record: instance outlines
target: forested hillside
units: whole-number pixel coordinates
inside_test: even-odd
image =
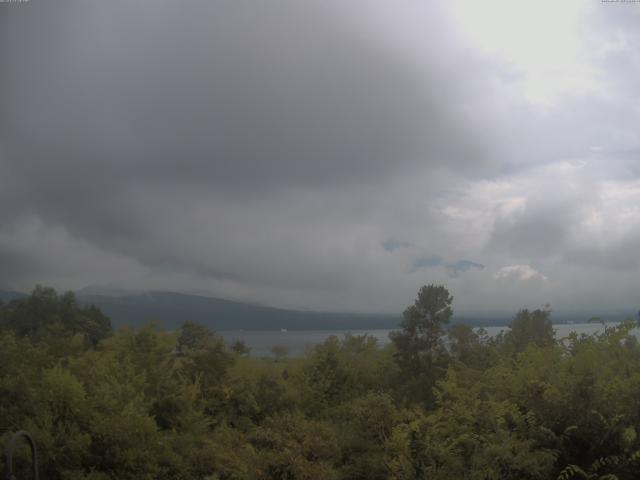
[[[58,295],[52,289],[38,288],[28,297],[0,305],[0,427],[4,442],[17,429],[30,430],[41,451],[41,479],[399,479],[473,479],[640,478],[640,408],[640,349],[630,321],[596,335],[554,339],[549,310],[521,311],[515,315],[510,332],[491,338],[464,325],[449,326],[454,300],[443,286],[423,286],[388,347],[380,348],[372,337],[360,336],[332,337],[302,358],[287,358],[283,351],[271,358],[252,358],[242,344],[227,345],[212,330],[188,321],[174,334],[149,326],[112,330],[109,319],[96,308],[79,306],[73,294]],[[26,451],[19,462],[26,469]]]

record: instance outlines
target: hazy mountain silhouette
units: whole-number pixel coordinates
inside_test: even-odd
[[[138,327],[152,320],[159,322],[164,328],[171,329],[177,328],[186,320],[201,323],[215,330],[354,330],[397,329],[402,318],[402,314],[362,314],[331,312],[315,312],[277,308],[198,295],[161,291],[133,291],[115,287],[90,286],[76,291],[78,302],[86,305],[93,304],[100,308],[111,319],[113,327],[126,326]],[[454,316],[451,322],[468,324],[476,326],[505,326],[510,324],[514,315],[502,314],[489,315]],[[593,315],[561,313],[553,313],[553,323],[586,322]],[[0,301],[8,302],[14,299],[25,297],[25,293],[0,289]],[[609,321],[633,317],[627,311],[598,315]]]
[[[282,329],[301,330],[314,330],[398,328],[401,315],[334,313],[324,313],[282,309],[203,296],[159,291],[125,294],[119,290],[113,294],[98,294],[94,288],[90,290],[79,290],[77,295],[80,302],[86,304],[94,304],[110,317],[114,326],[126,325],[137,326],[151,320],[157,320],[166,328],[177,328],[186,320],[198,322],[217,330],[278,330]]]

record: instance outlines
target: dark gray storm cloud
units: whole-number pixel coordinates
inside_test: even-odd
[[[442,94],[453,90],[438,71],[426,77],[413,65],[349,27],[337,13],[319,3],[275,2],[257,4],[234,1],[197,2],[181,5],[174,2],[93,2],[66,0],[55,4],[39,2],[5,13],[2,44],[4,63],[11,67],[3,70],[3,143],[8,159],[23,158],[26,162],[13,161],[18,173],[32,180],[39,173],[57,183],[79,179],[95,176],[101,183],[134,180],[202,182],[206,187],[262,189],[294,185],[348,182],[383,176],[423,161],[438,163],[468,162],[474,140],[450,115]]]
[[[454,119],[442,94],[453,90],[452,83],[436,69],[428,75],[350,25],[348,19],[322,2],[218,2],[64,1],[54,3],[35,1],[21,8],[3,10],[1,96],[2,166],[6,176],[1,198],[9,218],[24,213],[37,214],[107,248],[125,248],[133,239],[147,235],[148,212],[139,212],[137,200],[149,185],[167,184],[244,196],[258,195],[293,186],[349,185],[374,181],[405,172],[424,163],[446,165],[474,161],[480,151],[470,131]]]
[[[585,79],[575,74],[575,90],[555,88],[566,79],[539,75],[536,55],[529,71],[514,59],[483,50],[481,39],[472,39],[449,7],[409,0],[391,6],[381,1],[272,1],[33,0],[0,6],[0,287],[27,288],[38,281],[76,289],[88,283],[109,283],[129,287],[187,290],[275,304],[317,308],[396,311],[409,301],[420,283],[443,281],[464,294],[468,308],[487,306],[507,289],[514,302],[544,300],[552,289],[582,299],[570,282],[583,268],[637,273],[637,265],[624,259],[637,252],[639,212],[621,206],[639,199],[637,155],[640,145],[633,125],[639,114],[628,106],[638,99],[632,73],[640,73],[639,57],[631,47],[640,40],[628,20],[610,10],[585,19],[588,67],[597,72]],[[547,104],[532,102],[526,93],[532,88],[551,93]],[[531,44],[514,39],[528,59]],[[591,87],[591,78],[608,91]]]

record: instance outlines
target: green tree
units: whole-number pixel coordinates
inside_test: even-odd
[[[385,457],[389,450],[393,429],[405,421],[404,412],[399,411],[391,395],[387,393],[370,392],[365,395],[355,399],[344,406],[336,417],[336,423],[339,429],[340,446],[344,461],[340,471],[343,478],[381,480],[390,478],[390,472],[389,459]]]
[[[338,442],[334,431],[331,426],[323,422],[305,419],[301,414],[285,414],[273,417],[269,419],[251,435],[251,443],[258,452],[257,472],[253,478],[258,478],[266,480],[307,480],[324,479],[329,480],[338,478],[335,466],[339,458]]]
[[[482,369],[487,368],[495,362],[495,349],[491,348],[488,335],[485,330],[481,328],[476,332],[471,326],[462,324],[451,325],[451,327],[448,332],[449,346],[449,350],[452,356],[456,359],[471,367]]]
[[[532,311],[526,309],[520,310],[514,319],[511,325],[511,331],[506,334],[506,340],[511,343],[517,352],[523,351],[528,344],[532,343],[539,347],[545,347],[555,344],[554,332],[550,317],[551,311],[546,308]]]
[[[226,409],[225,404],[228,399],[223,387],[225,383],[229,369],[237,358],[232,353],[228,352],[224,340],[205,326],[192,322],[184,322],[178,337],[175,352],[179,360],[178,365],[178,370],[181,375],[185,375],[190,382],[198,384],[206,401],[206,411],[214,416]]]
[[[94,347],[111,333],[111,322],[96,306],[80,306],[73,292],[67,292],[59,296],[54,289],[40,286],[36,286],[31,295],[25,298],[13,300],[7,304],[0,307],[0,327],[12,330],[18,335],[28,337],[34,341],[40,341],[49,337],[55,337],[81,335],[90,346]]]
[[[402,330],[390,334],[391,339],[396,348],[395,358],[403,374],[403,379],[405,388],[413,399],[429,402],[432,398],[431,391],[437,380],[442,377],[446,364],[447,355],[443,340],[446,326],[449,322],[453,312],[451,307],[453,298],[444,286],[436,285],[431,285],[420,288],[416,302],[404,311],[401,326]]]
[[[231,345],[231,350],[236,354],[240,356],[246,356],[250,355],[251,349],[243,340],[235,340]]]
[[[205,326],[191,321],[185,321],[180,328],[180,334],[177,340],[177,347],[179,352],[184,353],[190,349],[197,349],[206,347],[214,338],[213,332]]]

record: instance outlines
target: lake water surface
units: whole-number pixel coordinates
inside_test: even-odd
[[[314,346],[323,342],[331,336],[343,337],[347,332],[356,335],[368,335],[374,337],[378,340],[379,345],[383,346],[389,343],[389,334],[392,330],[384,329],[374,330],[355,330],[351,331],[343,330],[309,331],[223,331],[219,332],[227,342],[242,340],[250,347],[252,356],[271,356],[270,348],[274,346],[282,346],[287,348],[290,356],[299,356],[303,354]],[[574,324],[557,324],[553,326],[557,338],[565,337],[572,332],[591,334],[603,332],[604,328],[601,323],[578,323]],[[490,336],[496,335],[501,331],[507,331],[510,327],[502,326],[489,326],[484,328]],[[617,322],[607,323],[607,326],[614,326]]]

